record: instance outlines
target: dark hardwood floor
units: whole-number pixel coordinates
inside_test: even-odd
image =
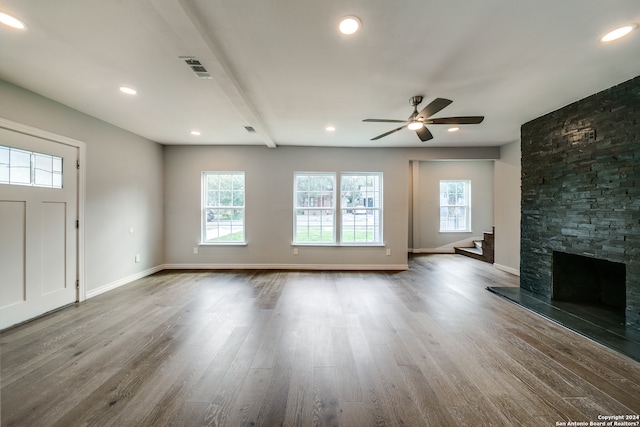
[[[407,272],[236,271],[164,271],[0,334],[1,381],[0,416],[3,426],[304,426],[308,425],[379,426],[556,426],[565,421],[596,422],[603,416],[633,416],[640,412],[640,364],[486,291],[486,286],[517,286],[518,278],[493,268],[490,264],[457,255],[414,256]]]

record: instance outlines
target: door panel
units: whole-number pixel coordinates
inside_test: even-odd
[[[24,239],[26,231],[25,226],[26,203],[17,201],[0,201],[0,234],[1,238],[0,251],[0,269],[2,277],[0,280],[0,310],[11,305],[25,301],[25,243]]]
[[[78,173],[76,167],[79,148],[11,131],[0,129],[0,145],[61,157],[63,163],[62,188],[51,188],[22,185],[0,184],[0,267],[0,330],[76,301],[77,255],[77,234],[76,223],[78,208]]]
[[[41,204],[42,236],[41,244],[42,252],[42,263],[41,267],[42,285],[42,295],[48,295],[54,292],[66,289],[67,280],[66,261],[67,254],[65,250],[66,244],[66,203],[55,202],[57,203],[45,202]],[[70,272],[75,276],[74,272]]]

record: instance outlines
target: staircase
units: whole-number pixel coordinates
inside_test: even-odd
[[[474,246],[468,247],[455,247],[454,249],[456,254],[460,254],[466,256],[490,263],[494,263],[494,235],[495,227],[492,227],[492,231],[483,233],[483,240],[473,240]]]

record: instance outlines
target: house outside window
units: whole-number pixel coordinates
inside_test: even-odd
[[[440,180],[440,232],[471,232],[471,180]]]
[[[344,173],[340,175],[341,185],[341,215],[340,227],[341,244],[382,244],[382,173]]]
[[[294,175],[294,243],[300,243],[331,244],[336,242],[335,225],[335,209],[336,175],[332,173],[311,173],[299,172]]]
[[[202,244],[245,244],[245,172],[202,172]]]

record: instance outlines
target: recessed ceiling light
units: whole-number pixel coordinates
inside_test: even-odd
[[[340,20],[339,27],[340,32],[346,35],[352,34],[358,31],[361,25],[359,18],[352,16],[346,16]]]
[[[407,126],[408,129],[413,130],[417,130],[423,127],[423,123],[418,121],[412,121],[414,122],[410,122]]]
[[[138,92],[134,89],[126,86],[122,86],[118,88],[121,92],[129,95],[136,95],[137,93]]]
[[[604,42],[604,43],[616,40],[621,38],[629,34],[629,33],[637,28],[637,24],[632,24],[615,29],[607,33],[600,38],[600,42]]]
[[[194,130],[190,132],[191,135],[196,136],[200,136],[201,134],[201,132]]]
[[[452,127],[447,130],[450,132],[455,132],[459,130],[459,127]]]
[[[20,30],[26,29],[26,24],[22,21],[12,16],[5,13],[0,12],[0,23],[4,24],[10,27],[17,29],[22,29]]]
[[[337,129],[333,126],[328,126],[324,129],[329,132],[333,132]]]

